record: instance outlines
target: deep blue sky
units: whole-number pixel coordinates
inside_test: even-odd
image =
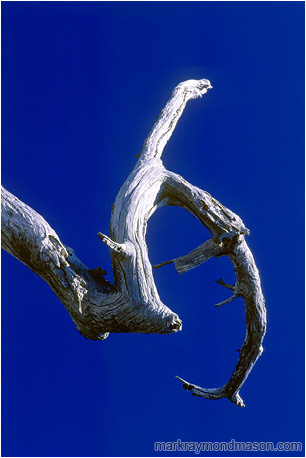
[[[165,165],[212,195],[241,216],[252,232],[248,240],[260,270],[268,313],[268,329],[264,344],[265,351],[241,391],[247,407],[242,410],[227,400],[211,401],[192,397],[173,376],[177,375],[207,388],[225,384],[234,368],[245,331],[243,303],[238,300],[218,310],[212,306],[229,295],[214,280],[234,281],[234,272],[228,259],[213,260],[179,277],[171,265],[154,272],[161,299],[182,317],[183,331],[174,335],[143,335],[113,334],[104,342],[90,342],[78,334],[67,312],[47,285],[17,260],[3,252],[2,261],[2,456],[154,456],[153,441],[274,441],[304,441],[304,2],[2,2],[2,184],[42,214],[69,247],[92,269],[100,265],[111,274],[109,250],[96,238],[97,231],[108,232],[111,207],[117,192],[136,162],[135,156],[175,85],[186,79],[209,78],[214,88],[203,98],[189,103],[163,155]],[[149,221],[147,240],[152,264],[187,253],[208,237],[207,231],[181,208],[161,208]]]

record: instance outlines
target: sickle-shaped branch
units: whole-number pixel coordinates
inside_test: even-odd
[[[238,392],[262,351],[262,342],[265,332],[266,314],[259,276],[253,257],[244,239],[249,232],[240,218],[204,191],[190,184],[180,176],[166,170],[161,161],[162,153],[188,100],[203,96],[211,86],[207,79],[184,81],[176,87],[145,142],[138,162],[118,193],[112,212],[109,237],[99,232],[100,239],[110,248],[115,281],[113,286],[104,279],[102,268],[89,269],[77,258],[72,249],[63,245],[58,236],[42,217],[6,190],[2,190],[2,247],[25,264],[46,281],[64,304],[81,334],[90,339],[105,339],[112,332],[171,333],[181,329],[181,320],[160,299],[155,285],[145,239],[147,221],[156,209],[165,205],[177,205],[186,209],[213,233],[213,237],[188,255],[162,264],[173,262],[180,274],[211,258],[225,255],[230,258],[234,266],[237,282],[233,289],[233,297],[242,296],[245,302],[247,333],[235,371],[227,384],[217,389],[204,389],[189,383],[178,377],[184,383],[184,387],[195,395],[212,399],[226,397],[238,405],[244,406]],[[218,306],[230,302],[226,300]]]

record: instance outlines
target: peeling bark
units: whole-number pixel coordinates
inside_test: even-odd
[[[102,268],[88,269],[76,256],[72,249],[64,245],[43,217],[6,190],[2,189],[2,248],[17,258],[46,281],[65,306],[79,332],[88,339],[103,340],[112,332],[171,333],[181,330],[181,319],[160,300],[155,284],[145,239],[148,220],[157,208],[167,205],[175,205],[184,208],[196,217],[212,234],[212,238],[185,256],[158,264],[156,268],[173,262],[179,274],[192,269],[213,257],[228,256],[233,264],[237,280],[236,285],[231,286],[219,280],[219,284],[233,291],[233,296],[217,305],[224,305],[239,296],[244,299],[247,328],[245,340],[240,352],[238,363],[228,383],[220,388],[206,389],[189,383],[177,376],[183,383],[183,387],[197,396],[213,399],[226,397],[239,406],[245,406],[238,392],[261,353],[266,324],[266,314],[258,270],[244,238],[249,232],[240,218],[206,192],[190,184],[180,176],[165,169],[161,160],[162,153],[188,101],[203,96],[211,86],[207,79],[185,81],[176,87],[145,142],[137,163],[120,190],[112,209],[109,236],[98,232],[99,239],[110,248],[114,279],[114,286],[104,279]]]

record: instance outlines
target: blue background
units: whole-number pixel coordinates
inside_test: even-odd
[[[112,280],[109,252],[95,234],[108,231],[111,207],[118,191],[134,165],[142,144],[175,85],[186,79],[209,78],[214,88],[200,100],[190,101],[162,157],[167,168],[183,175],[188,181],[206,190],[243,218],[252,235],[247,239],[260,269],[268,313],[268,327],[263,354],[240,392],[247,406],[242,410],[227,400],[211,401],[192,397],[173,376],[177,375],[207,388],[225,384],[234,369],[245,332],[244,307],[240,299],[218,310],[212,305],[228,297],[228,292],[214,282],[221,276],[225,282],[234,282],[233,268],[227,258],[215,259],[179,277],[171,264],[154,273],[160,296],[183,320],[183,332],[172,335],[111,334],[105,342],[90,342],[78,334],[66,310],[46,284],[6,252],[2,258],[2,456],[154,456],[153,441],[274,441],[304,441],[304,2],[2,2],[2,184],[41,214],[90,269],[102,265]],[[181,208],[161,208],[149,221],[147,239],[151,261],[157,263],[186,253],[208,238],[207,230]]]

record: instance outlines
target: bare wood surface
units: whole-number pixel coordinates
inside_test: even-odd
[[[79,332],[88,339],[103,340],[112,332],[169,333],[181,330],[181,319],[160,300],[154,280],[145,239],[148,220],[157,208],[166,205],[176,205],[184,208],[196,217],[212,234],[212,238],[188,254],[176,259],[163,262],[155,267],[173,263],[179,273],[183,273],[214,257],[228,256],[233,264],[237,280],[233,287],[219,280],[219,284],[233,290],[233,296],[216,305],[221,306],[240,296],[244,299],[247,330],[245,340],[240,352],[238,363],[228,383],[219,388],[205,389],[177,377],[183,383],[183,387],[197,396],[212,399],[226,397],[239,406],[244,406],[239,391],[260,354],[266,326],[266,313],[259,275],[254,259],[243,237],[249,234],[241,219],[206,192],[190,184],[180,176],[165,169],[161,160],[163,150],[182,114],[188,100],[201,97],[212,87],[208,79],[184,81],[176,87],[144,143],[142,151],[134,168],[121,188],[113,205],[109,235],[98,233],[99,239],[110,248],[114,278],[114,286],[104,279],[102,268],[89,269],[78,259],[73,250],[64,244],[43,217],[6,190],[2,188],[2,248],[17,258],[46,281],[65,306]]]

